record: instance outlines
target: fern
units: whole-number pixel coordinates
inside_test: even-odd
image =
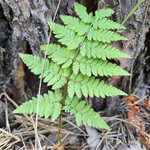
[[[65,79],[69,76],[70,72],[70,69],[68,68],[64,69],[59,66],[56,64],[52,62],[51,63],[46,59],[44,68],[43,75],[42,77],[44,78],[43,82],[46,83],[47,83],[48,87],[49,86],[53,85],[52,86],[53,89],[58,89],[62,87],[66,84],[67,80]],[[36,75],[39,75],[39,78],[42,70],[41,67],[42,67],[42,63],[43,59],[39,58],[41,57],[25,54],[20,54],[20,56],[24,62],[28,67],[28,68],[32,70],[30,71]]]
[[[73,59],[76,54],[77,56],[77,51],[73,50],[69,50],[64,47],[60,47],[60,46],[55,44],[51,44],[50,46],[49,44],[48,51],[49,49],[48,58],[50,58],[51,59],[59,65],[62,64],[62,68],[66,68],[71,66],[72,64],[73,66],[73,72],[74,74],[78,74],[79,70],[82,74],[89,76],[91,76],[91,74],[94,74],[96,76],[105,76],[122,75],[129,75],[129,73],[128,73],[115,64],[109,63],[106,61],[93,59],[89,59],[86,57],[82,57],[79,53],[78,55],[74,61],[73,63]],[[46,49],[46,45],[42,45],[41,48],[44,53]],[[102,67],[99,67],[100,66]]]
[[[58,38],[58,41],[62,43],[62,44],[67,46],[68,49],[74,49],[78,48],[81,42],[83,41],[84,37],[82,36],[76,35],[76,33],[72,30],[68,28],[65,26],[61,25],[51,22],[48,23],[50,27],[53,31],[53,34],[54,32],[56,38]]]
[[[120,51],[120,50],[105,43],[99,42],[95,42],[87,40],[85,40],[82,45],[80,49],[80,52],[83,57],[86,56],[89,58],[99,58],[104,60],[114,58],[130,58],[130,56]]]
[[[77,125],[79,126],[83,124],[89,126],[97,128],[100,128],[109,129],[109,127],[101,117],[95,112],[94,111],[90,106],[86,104],[86,102],[82,100],[80,102],[79,98],[75,97],[72,99],[69,98],[71,97],[67,97],[65,101],[65,105],[64,110],[72,115],[75,115]]]
[[[124,40],[127,39],[114,31],[115,29],[125,28],[118,23],[117,23],[107,18],[113,14],[113,10],[109,9],[104,9],[96,11],[94,17],[93,14],[88,14],[85,7],[75,2],[75,10],[78,17],[66,16],[60,16],[61,20],[63,21],[64,25],[57,24],[53,22],[47,22],[53,32],[55,37],[59,40],[59,44],[49,44],[41,45],[41,49],[44,54],[48,48],[44,69],[42,74],[41,70],[43,59],[37,56],[30,55],[26,54],[19,54],[22,60],[35,75],[38,75],[43,78],[43,82],[52,87],[54,92],[49,91],[48,94],[44,94],[43,96],[33,97],[30,101],[26,102],[16,109],[13,113],[18,113],[29,114],[36,113],[36,107],[38,98],[40,107],[38,113],[40,117],[51,117],[52,121],[53,121],[60,115],[62,110],[71,114],[75,116],[77,125],[87,125],[93,127],[107,129],[109,128],[105,122],[84,100],[80,100],[80,98],[97,97],[102,97],[120,95],[124,96],[126,93],[106,83],[98,78],[100,76],[117,76],[122,75],[127,76],[130,74],[124,70],[120,67],[115,64],[109,62],[109,59],[116,58],[130,58],[130,56],[120,51],[119,49],[115,48],[109,44],[113,41]],[[62,95],[60,91],[63,91],[63,95]]]
[[[80,35],[84,35],[87,31],[88,33],[88,31],[90,27],[90,25],[88,25],[83,22],[79,19],[75,17],[67,16],[60,16],[60,17],[63,22],[67,27],[68,28],[73,30],[79,34]]]
[[[39,104],[40,107],[39,108],[38,113],[40,117],[44,117],[47,118],[51,116],[52,121],[55,121],[60,114],[62,105],[62,103],[61,105],[62,95],[60,91],[55,91],[55,93],[54,93],[50,91],[48,91],[48,94],[44,94],[42,97],[40,94],[39,99],[40,99]],[[21,112],[23,114],[31,114],[36,113],[37,101],[38,98],[33,97],[32,99],[24,103],[13,112],[15,113],[19,113]]]
[[[71,98],[73,98],[73,97],[76,92],[76,94],[80,99],[82,95],[82,94],[86,97],[91,96],[89,97],[94,97],[94,96],[98,97],[102,96],[101,97],[105,98],[105,96],[109,96],[122,95],[126,95],[126,93],[116,88],[111,86],[112,85],[105,84],[104,81],[99,81],[101,80],[94,78],[96,77],[90,77],[80,74],[76,75],[72,74],[70,78],[70,80],[68,84],[68,93]]]
[[[78,16],[83,22],[87,23],[91,23],[93,21],[93,17],[92,14],[88,14],[85,7],[77,3],[74,4],[75,10],[75,11]]]
[[[97,10],[95,13],[95,16],[96,20],[95,18],[96,21],[100,19],[102,19],[106,17],[110,17],[113,13],[114,15],[114,11],[112,9],[108,8],[106,9]]]

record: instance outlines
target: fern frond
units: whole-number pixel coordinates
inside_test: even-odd
[[[93,73],[94,76],[117,76],[124,75],[122,76],[127,76],[131,75],[120,67],[115,64],[113,64],[109,62],[101,60],[97,59],[99,60],[93,59],[89,59],[86,57],[82,57],[81,55],[77,55],[79,56],[75,59],[77,60],[73,63],[73,70],[74,74],[76,74],[77,75],[79,71],[84,75],[86,75],[90,77]]]
[[[44,44],[40,45],[40,48],[44,54],[47,50],[47,55],[50,56],[56,51],[61,51],[62,49],[62,47],[60,45],[56,44]]]
[[[96,30],[97,28],[105,30],[114,29],[122,29],[120,28],[125,29],[122,25],[118,23],[111,20],[109,20],[105,18],[102,19],[98,20],[99,21],[94,21],[93,26]]]
[[[39,99],[39,104],[38,102],[39,106],[38,114],[40,117],[44,117],[47,118],[51,116],[51,120],[54,121],[55,121],[60,114],[61,109],[62,105],[60,102],[61,101],[63,96],[62,95],[60,91],[55,91],[55,93],[54,93],[50,91],[48,91],[48,94],[44,94],[42,97],[40,94]],[[37,104],[38,100],[38,96],[37,98],[33,97],[32,99],[24,103],[13,111],[13,113],[17,114],[21,113],[22,114],[28,115],[28,114],[32,115],[30,114],[36,114]]]
[[[112,9],[108,8],[104,9],[97,10],[95,13],[95,17],[97,21],[98,20],[106,17],[112,16],[110,15],[114,14],[114,11]]]
[[[98,41],[106,43],[106,42],[109,43],[113,41],[126,40],[128,39],[126,38],[125,37],[118,34],[112,31],[99,29],[100,30],[98,30],[91,28],[89,32],[88,33],[87,38],[90,40]]]
[[[98,97],[102,97],[105,98],[106,96],[110,96],[123,95],[121,96],[127,95],[126,93],[110,85],[104,83],[104,81],[99,81],[101,80],[94,78],[96,77],[89,77],[85,75],[79,74],[78,75],[72,74],[71,77],[71,79],[68,84],[68,93],[70,97],[70,98],[74,98],[73,97],[75,93],[80,99],[82,94],[86,97],[91,96],[89,97],[94,97],[94,96]]]
[[[48,24],[55,35],[56,38],[58,38],[58,40],[61,44],[66,45],[68,49],[74,49],[78,48],[81,42],[83,41],[84,37],[76,34],[74,31],[62,25],[57,24],[53,22],[48,22]]]
[[[72,99],[71,100],[68,96],[65,101],[65,105],[64,110],[72,115],[75,115],[77,125],[79,126],[83,124],[83,125],[91,127],[106,129],[109,129],[109,127],[103,119],[95,112],[94,111],[89,105],[87,105],[85,101],[81,101],[76,97]]]
[[[70,68],[66,68],[66,69],[61,68],[56,64],[52,62],[50,63],[46,58],[43,72],[43,76],[41,76],[45,79],[43,81],[45,84],[46,82],[48,86],[49,86],[53,85],[52,86],[53,89],[57,89],[62,87],[66,84],[67,80],[66,79],[70,74]],[[33,73],[40,76],[42,72],[42,65],[43,59],[39,58],[41,57],[25,54],[20,54],[20,57],[23,61],[28,67],[31,71]]]
[[[117,75],[115,76],[121,75],[128,76],[129,74],[129,73],[123,70],[123,69],[116,65],[108,62],[107,61],[92,59],[88,59],[87,57],[83,57],[79,54],[74,62],[72,61],[75,57],[77,55],[77,51],[73,50],[69,50],[64,47],[60,47],[60,46],[55,44],[51,44],[49,45],[48,46],[48,58],[52,59],[55,62],[59,65],[60,64],[62,64],[62,68],[66,68],[71,66],[72,62],[73,64],[73,73],[77,75],[79,72],[79,71],[83,74],[88,76],[92,76],[90,75],[93,74],[96,76],[100,75],[101,76],[112,76]],[[45,51],[47,46],[46,45],[42,45],[44,46],[41,46],[42,51],[46,52]]]
[[[75,50],[68,50],[68,49],[64,47],[60,47],[59,45],[53,44],[49,44],[48,47],[48,58],[49,58],[58,64],[58,65],[63,64],[62,67],[62,68],[66,68],[70,66],[72,64],[73,60],[77,54],[77,51]],[[41,48],[42,51],[45,52],[47,47],[47,45],[42,45]]]
[[[43,59],[37,56],[25,54],[20,54],[20,57],[27,66],[31,71],[33,73],[41,78],[43,78],[43,82],[52,87],[55,92],[50,91],[42,96],[41,95],[36,98],[34,96],[30,101],[26,102],[16,109],[14,113],[32,114],[36,113],[37,105],[37,101],[39,98],[39,106],[38,115],[41,117],[51,117],[52,121],[56,120],[58,116],[62,114],[61,111],[63,109],[71,114],[75,115],[77,125],[83,124],[92,127],[100,128],[109,129],[108,125],[105,122],[89,105],[87,105],[85,101],[79,100],[82,96],[86,97],[101,97],[105,98],[107,96],[126,95],[126,93],[120,90],[97,79],[97,76],[105,76],[122,75],[126,76],[130,74],[118,66],[112,63],[110,63],[108,59],[115,58],[131,58],[128,55],[113,47],[107,44],[113,41],[126,40],[126,38],[111,30],[120,29],[121,25],[108,19],[108,17],[113,14],[113,10],[109,9],[102,9],[95,12],[95,14],[88,14],[85,7],[79,4],[80,3],[75,3],[74,5],[76,13],[79,18],[68,16],[61,16],[64,25],[57,24],[53,22],[48,22],[49,27],[53,31],[54,35],[58,40],[60,42],[60,46],[56,44],[41,45],[41,49],[45,54],[46,50],[48,59]],[[55,90],[57,89],[61,90],[62,87],[64,87],[62,92]],[[65,95],[62,96],[61,92]],[[43,62],[46,64],[43,66]]]
[[[42,59],[40,57],[27,54],[24,54],[20,53],[19,55],[22,60],[31,71],[33,73],[36,75],[40,75],[42,71],[41,67],[42,69]],[[50,67],[50,64],[47,58],[45,61],[44,71],[48,70],[46,69]],[[58,69],[59,68],[56,68],[56,72]]]
[[[83,22],[77,18],[75,17],[61,15],[60,17],[63,22],[66,26],[67,27],[70,29],[71,29],[76,32],[80,35],[83,35],[88,32],[88,31],[90,27],[90,25],[88,25]]]
[[[83,22],[87,23],[91,23],[93,21],[93,17],[92,14],[88,14],[86,10],[86,7],[80,4],[75,2],[74,5],[75,11],[78,16]]]
[[[108,57],[108,59],[117,58],[131,58],[130,56],[120,51],[120,50],[105,43],[93,41],[86,40],[86,42],[85,40],[80,48],[80,52],[83,57],[86,56],[89,58],[100,58],[104,60],[106,60]]]

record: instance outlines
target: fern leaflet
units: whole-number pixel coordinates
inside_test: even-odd
[[[122,26],[121,25],[121,24],[115,22],[107,19],[106,18],[102,18],[104,19],[101,19],[97,21],[96,20],[93,24],[93,26],[96,30],[97,28],[105,30],[114,29],[120,29],[121,28],[126,29]]]
[[[110,31],[99,29],[98,30],[91,28],[90,31],[89,31],[87,36],[88,40],[101,41],[99,42],[109,43],[113,41],[126,40],[127,40],[125,37],[118,34],[112,31]]]
[[[76,32],[80,35],[84,35],[87,31],[88,33],[88,31],[90,27],[90,25],[88,25],[83,22],[77,18],[69,16],[61,16],[61,19],[66,26],[70,29],[71,29]]]
[[[75,67],[73,68],[73,72],[74,74],[78,74],[78,73],[80,69],[80,72],[84,75],[86,75],[90,77],[92,73],[95,76],[115,76],[120,75],[129,76],[130,74],[122,69],[122,68],[114,64],[110,63],[106,61],[101,60],[89,59],[85,57],[81,57],[79,54],[76,60],[73,64]]]
[[[53,59],[51,60],[55,62],[59,65],[62,64],[62,68],[66,68],[71,66],[72,64],[73,66],[73,72],[74,74],[78,74],[79,70],[82,74],[86,75],[91,76],[91,74],[95,75],[96,76],[107,76],[122,75],[126,75],[124,76],[130,75],[120,67],[114,64],[110,63],[109,63],[106,61],[101,60],[89,59],[86,57],[81,56],[79,53],[77,57],[76,58],[77,52],[74,50],[69,50],[63,47],[58,46],[60,45],[51,44],[49,45],[48,46],[48,58]],[[46,45],[42,45],[44,46],[41,46],[42,51],[45,51],[47,46]],[[74,58],[74,63],[73,61]]]
[[[58,41],[64,45],[66,45],[68,49],[74,49],[78,48],[81,42],[83,41],[84,37],[82,36],[76,35],[75,32],[66,27],[62,25],[57,24],[52,22],[48,22],[49,25],[55,35],[56,38],[58,38]]]
[[[107,9],[102,9],[98,10],[95,12],[95,16],[96,20],[103,19],[101,18],[110,17],[113,13],[114,15],[114,11],[111,9],[109,8],[105,8]]]
[[[80,52],[83,57],[86,56],[89,58],[100,58],[104,60],[106,60],[108,57],[108,59],[117,58],[131,58],[130,56],[120,51],[120,50],[105,43],[100,42],[96,42],[87,40],[85,41],[84,41],[80,49]]]
[[[52,62],[50,64],[49,60],[46,59],[44,67],[43,76],[41,76],[45,79],[43,81],[45,84],[46,82],[48,86],[49,86],[53,85],[52,86],[53,89],[57,89],[63,87],[66,83],[67,82],[66,78],[69,76],[70,72],[70,68],[66,68],[66,69],[61,68],[56,64]],[[23,61],[28,67],[28,68],[32,70],[30,71],[36,75],[40,75],[42,70],[42,65],[43,59],[39,58],[41,57],[25,54],[20,54],[20,56]]]
[[[47,118],[51,116],[52,121],[55,121],[58,117],[60,114],[61,109],[62,105],[60,102],[62,99],[62,93],[61,95],[60,91],[55,91],[55,93],[54,93],[50,91],[48,91],[48,94],[44,94],[42,97],[40,94],[39,99],[39,106],[40,106],[38,111],[38,115],[41,117],[43,117]],[[33,97],[32,99],[22,104],[21,106],[14,110],[14,113],[31,114],[36,113],[37,104],[38,98]]]
[[[88,14],[86,10],[86,7],[83,6],[77,3],[74,3],[75,11],[78,16],[83,22],[87,23],[91,23],[93,21],[92,14]]]
[[[98,128],[109,129],[109,127],[101,117],[96,113],[94,111],[89,105],[87,105],[85,101],[81,101],[76,97],[75,97],[72,99],[71,100],[68,96],[65,101],[65,105],[64,110],[72,115],[75,115],[77,125],[79,126],[83,124],[87,126]]]
[[[71,79],[68,84],[68,93],[70,97],[70,98],[74,98],[73,97],[75,93],[79,98],[81,98],[81,94],[82,94],[86,97],[90,96],[91,97],[95,97],[93,96],[100,97],[100,96],[104,98],[107,96],[125,95],[127,95],[126,93],[116,88],[111,86],[112,85],[105,84],[104,81],[99,81],[101,80],[94,78],[96,77],[89,77],[85,75],[79,74],[78,75],[72,74],[71,77]],[[76,85],[77,83],[77,87]]]

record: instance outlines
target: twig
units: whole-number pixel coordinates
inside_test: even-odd
[[[76,128],[81,132],[85,135],[83,136],[87,135],[86,136],[88,135],[81,129],[80,130],[80,126],[79,128],[78,126],[74,124],[70,121],[66,119],[61,119],[63,120],[70,124],[71,125]]]
[[[18,107],[18,105],[9,97],[7,93],[4,92],[0,94],[0,98],[1,100],[2,96],[4,96],[16,107]]]
[[[11,132],[9,123],[8,114],[8,105],[6,97],[5,99],[5,113],[6,123],[6,127],[9,132]]]
[[[44,55],[44,58],[42,64],[42,71],[39,84],[38,95],[38,99],[36,109],[36,113],[35,128],[35,149],[38,149],[38,144],[41,150],[42,149],[39,137],[38,136],[37,130],[38,122],[38,116],[39,102],[40,94],[41,92],[42,82],[44,67],[45,63],[48,49],[48,45],[47,43],[46,51]],[[55,19],[60,5],[61,1],[62,0],[59,0],[55,13],[53,18],[53,22]],[[48,38],[48,42],[49,44],[51,37],[51,32],[52,34],[51,30]]]
[[[110,131],[110,130],[106,132],[106,133],[102,138],[95,150],[99,150],[99,148],[101,144],[105,138],[106,136]]]
[[[23,144],[23,148],[26,150],[27,150],[27,148],[25,144],[24,140],[21,133],[20,132],[20,136]]]
[[[0,132],[1,132],[17,140],[17,141],[21,141],[20,138],[8,132],[1,128],[0,127]]]

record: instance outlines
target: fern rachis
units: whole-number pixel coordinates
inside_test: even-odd
[[[62,110],[71,114],[75,115],[77,126],[82,124],[98,128],[109,129],[108,125],[105,122],[87,103],[79,98],[84,97],[102,97],[120,95],[126,95],[126,93],[112,86],[107,84],[102,80],[98,79],[99,76],[106,76],[123,75],[127,76],[130,74],[118,66],[114,64],[109,62],[108,59],[115,58],[131,58],[126,54],[125,54],[118,49],[111,46],[109,43],[113,41],[126,40],[126,38],[113,31],[120,28],[120,24],[119,24],[108,19],[107,17],[111,16],[113,12],[111,9],[103,9],[95,12],[95,16],[87,13],[85,7],[75,2],[75,11],[79,18],[68,16],[60,16],[65,25],[60,25],[53,22],[47,22],[56,37],[60,43],[60,45],[56,44],[41,45],[41,49],[44,53],[48,46],[47,60],[46,58],[42,79],[43,77],[43,82],[47,83],[48,86],[52,86],[54,92],[50,91],[42,96],[40,96],[40,105],[39,116],[43,117],[51,117],[52,121],[54,121],[60,115]],[[30,55],[26,54],[20,54],[20,56],[23,61],[34,74],[41,76],[41,71],[40,66],[43,59],[37,56]],[[36,113],[37,98],[32,98],[30,101],[26,102],[16,109],[13,113],[20,113],[27,114]],[[61,89],[64,89],[64,94],[61,93]]]

